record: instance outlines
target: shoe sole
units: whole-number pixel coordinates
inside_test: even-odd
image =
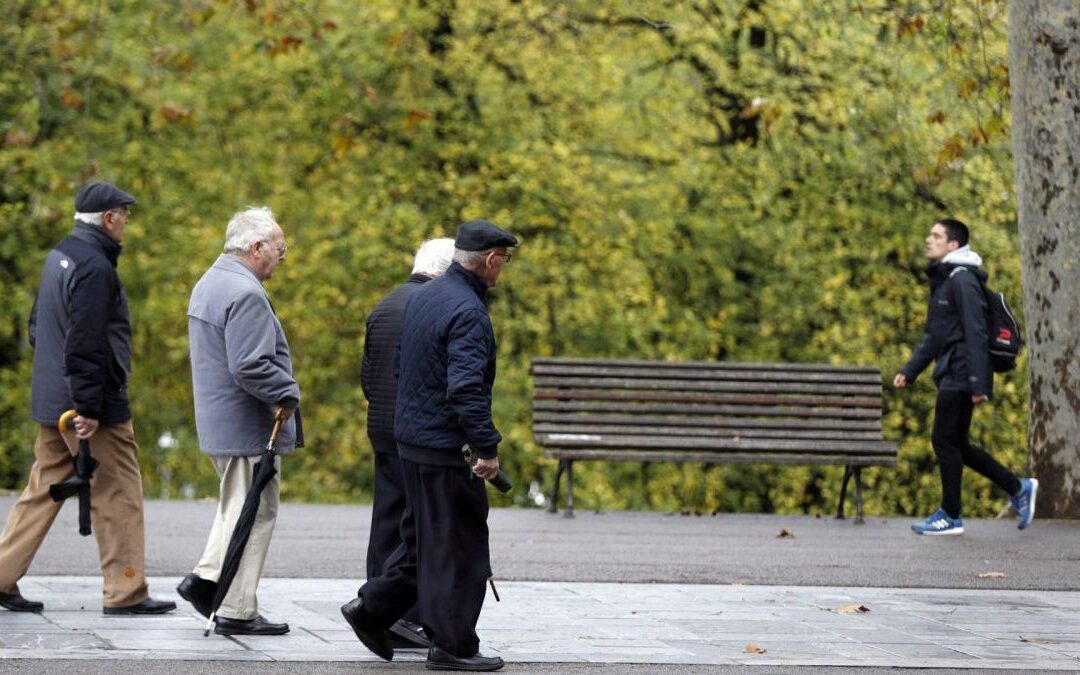
[[[464,667],[447,664],[433,664],[425,661],[425,667],[429,670],[460,671],[469,672],[493,672],[501,669],[505,666],[505,662],[493,667],[484,667],[480,668],[474,667]]]
[[[133,611],[127,608],[103,608],[103,614],[110,616],[143,616],[162,615],[173,611],[177,608],[174,605],[173,607],[150,611]]]
[[[356,636],[367,649],[377,656],[389,662],[393,660],[393,650],[388,647],[389,655],[384,655],[378,645],[373,645],[371,640],[365,637],[364,630],[356,624],[346,611],[342,606],[341,613]]]
[[[417,636],[406,628],[395,623],[388,629],[392,634],[408,643],[410,647],[421,648],[426,649],[430,647],[430,641],[426,640],[422,640]]]
[[[3,607],[8,610],[13,612],[34,613],[41,613],[44,609],[44,605],[31,607],[16,606],[1,602],[0,603],[0,607]]]
[[[1022,530],[1026,529],[1030,525],[1034,518],[1035,513],[1037,490],[1038,492],[1038,481],[1035,479],[1031,479],[1032,491],[1030,497],[1030,503],[1029,516],[1026,521],[1021,521],[1018,525],[1018,529]]]
[[[289,629],[287,626],[284,630],[266,631],[253,631],[249,632],[240,630],[219,630],[215,627],[214,633],[223,636],[277,636],[289,633]]]
[[[959,527],[943,531],[922,531],[912,530],[916,534],[926,536],[942,536],[963,535],[963,528]]]

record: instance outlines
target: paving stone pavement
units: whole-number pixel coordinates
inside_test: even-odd
[[[1080,592],[987,590],[546,582],[503,582],[500,586],[501,603],[488,596],[478,629],[484,653],[498,654],[511,663],[615,664],[619,663],[784,666],[957,668],[980,669],[1080,670]],[[100,613],[101,585],[100,577],[30,576],[19,584],[25,596],[45,602],[43,615],[0,611],[0,659],[118,659],[316,662],[377,662],[357,641],[340,615],[339,606],[355,594],[356,581],[337,579],[267,578],[260,585],[260,610],[266,617],[290,622],[291,634],[278,637],[202,637],[203,619],[172,592],[180,578],[159,576],[150,580],[156,597],[173,597],[181,607],[174,614],[152,617],[105,617]],[[422,651],[399,652],[395,660],[417,664],[425,657]],[[869,611],[847,614],[838,610],[862,606]]]

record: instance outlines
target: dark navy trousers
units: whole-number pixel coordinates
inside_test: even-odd
[[[396,443],[392,438],[368,435],[374,451],[374,495],[366,563],[367,579],[371,579],[382,575],[388,568],[387,564],[393,554],[402,544],[401,523],[406,503],[406,494],[400,460],[398,456]],[[419,622],[417,611],[413,607],[403,616],[410,621]]]
[[[485,481],[475,476],[464,463],[459,467],[433,466],[400,459],[406,494],[406,504],[400,527],[402,543],[391,555],[382,574],[367,581],[360,589],[365,608],[383,627],[388,627],[416,605],[420,621],[435,645],[456,656],[467,657],[479,652],[479,640],[474,630],[485,598],[487,580],[491,575],[487,520],[488,504]]]

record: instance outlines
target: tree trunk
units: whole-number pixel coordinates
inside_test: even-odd
[[[1080,4],[1074,0],[1013,0],[1009,13],[1009,53],[1013,119],[1012,138],[1015,166],[1025,311],[1030,359],[1029,449],[1033,473],[1040,481],[1038,515],[1046,517],[1080,518],[1080,183]]]

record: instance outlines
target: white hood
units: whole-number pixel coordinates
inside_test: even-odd
[[[977,267],[981,266],[983,262],[981,256],[972,250],[968,244],[958,249],[947,254],[942,260],[942,264],[949,264],[970,266]]]

